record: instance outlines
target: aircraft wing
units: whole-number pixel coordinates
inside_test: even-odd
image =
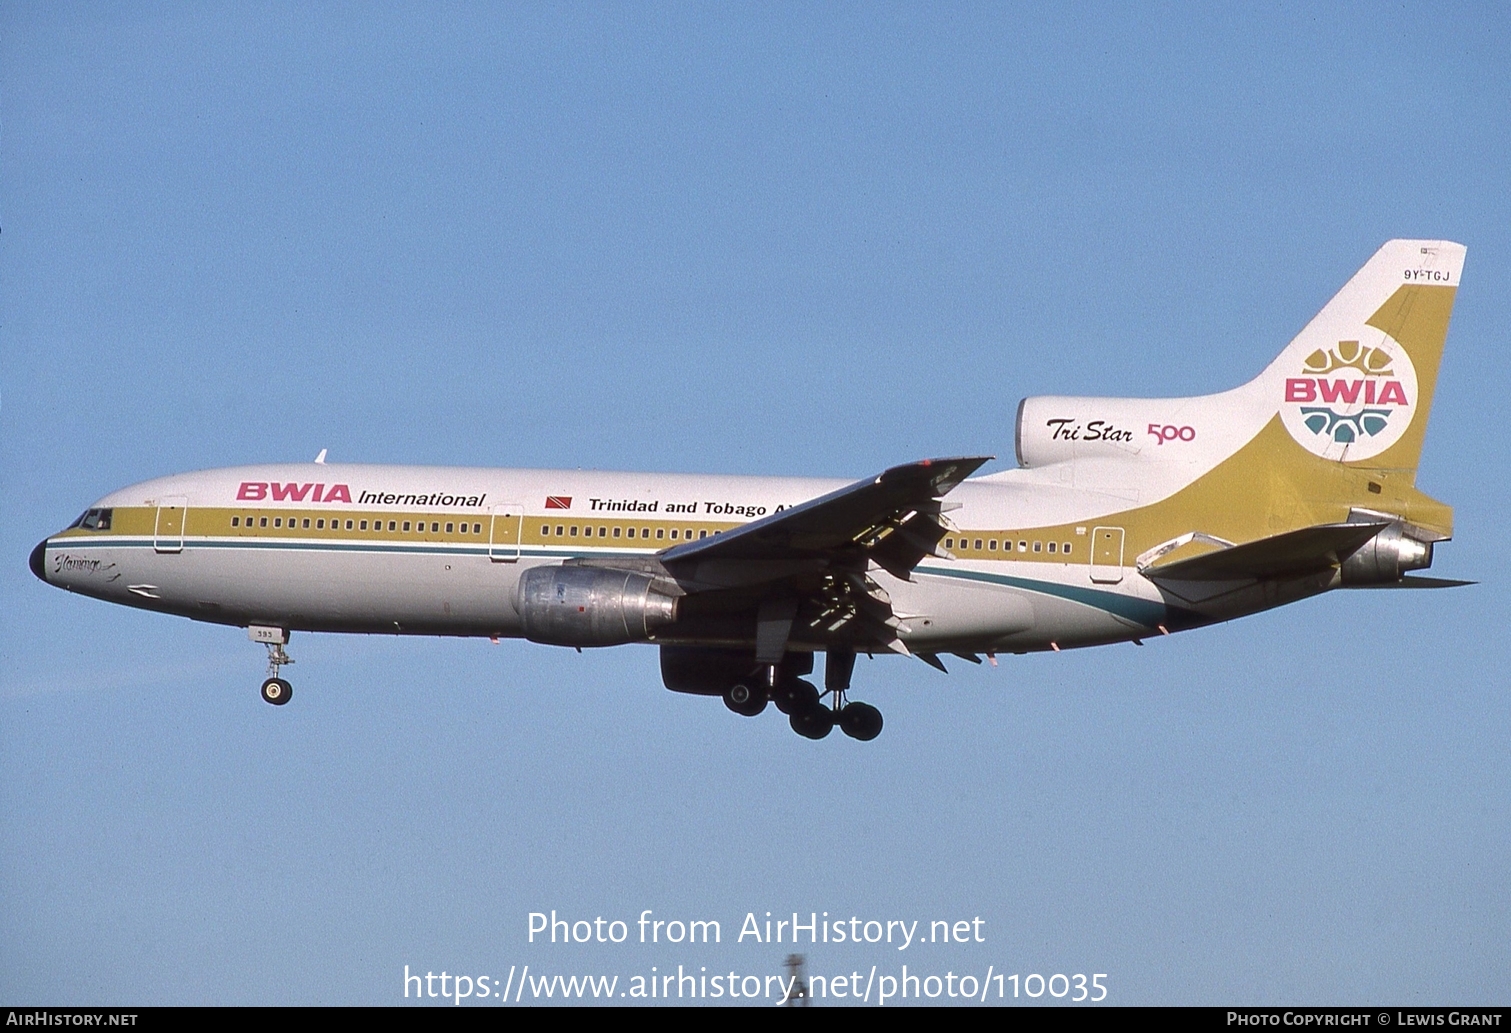
[[[690,562],[828,560],[847,558],[870,559],[904,580],[923,556],[940,553],[938,543],[945,533],[940,500],[991,457],[924,459],[896,467],[804,503],[757,520],[720,535],[673,547],[660,554],[660,560],[671,569]]]
[[[900,579],[910,581],[913,569],[927,555],[949,555],[939,545],[949,528],[941,499],[992,457],[928,459],[898,466],[820,497],[709,538],[681,544],[657,555],[661,565],[688,594],[681,602],[687,620],[717,622],[721,615],[755,612],[756,660],[773,663],[781,659],[795,624],[810,638],[846,642],[858,650],[878,649],[909,654],[897,633],[903,626],[885,590],[866,573],[872,562]]]

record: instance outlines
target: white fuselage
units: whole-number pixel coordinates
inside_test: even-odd
[[[109,529],[70,528],[45,542],[44,577],[52,584],[103,599],[219,623],[317,631],[478,636],[520,636],[515,592],[523,569],[575,559],[650,557],[674,545],[722,532],[842,487],[839,480],[463,468],[292,464],[221,469],[156,479],[109,494],[91,508],[111,511]],[[873,569],[901,622],[897,636],[913,651],[1024,651],[1117,641],[1229,615],[1168,608],[1158,589],[1132,569],[1132,555],[1093,559],[1090,541],[1098,518],[1128,505],[1125,498],[1063,486],[1052,471],[1032,470],[967,481],[950,494],[950,518],[961,536],[945,542],[954,558],[926,558],[908,582]],[[675,624],[655,637],[660,642],[692,641]],[[742,633],[720,633],[722,644],[739,644]]]

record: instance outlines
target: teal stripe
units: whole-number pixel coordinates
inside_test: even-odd
[[[1171,609],[1163,604],[1150,602],[1133,596],[1097,589],[966,569],[947,569],[919,566],[916,572],[937,576],[997,584],[1061,598],[1107,612],[1152,629],[1171,620]]]
[[[995,584],[1064,599],[1110,613],[1152,630],[1162,622],[1168,626],[1175,614],[1169,607],[1132,596],[1098,589],[967,569],[949,569],[919,566],[918,573],[941,577]],[[227,541],[189,539],[184,549],[236,549],[326,552],[425,556],[489,556],[488,546],[415,546],[370,542],[331,542],[261,541],[253,539]],[[135,548],[152,549],[156,543],[151,539],[117,538],[68,539],[49,543],[49,549]],[[654,551],[587,552],[528,547],[521,549],[520,558],[642,558],[653,555]]]

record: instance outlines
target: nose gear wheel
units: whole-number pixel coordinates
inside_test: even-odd
[[[282,666],[293,664],[294,660],[285,651],[282,643],[265,643],[268,653],[268,677],[262,684],[260,693],[264,701],[275,706],[284,706],[292,698],[292,686],[288,681],[280,677],[280,670]]]

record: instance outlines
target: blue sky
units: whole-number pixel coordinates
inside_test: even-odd
[[[0,998],[13,1003],[389,1003],[402,1000],[402,967],[504,976],[509,968],[625,975],[688,965],[776,972],[783,947],[729,943],[747,911],[885,919],[983,918],[987,942],[904,955],[823,944],[806,951],[816,973],[912,963],[914,971],[1104,972],[1117,1003],[1505,1002],[1511,924],[1511,745],[1504,548],[1511,112],[1507,14],[1491,5],[1292,8],[962,6],[8,5],[0,13],[0,534]],[[1028,657],[942,676],[917,661],[861,661],[855,694],[882,707],[889,724],[875,743],[801,741],[772,713],[752,722],[660,687],[653,649],[570,652],[518,643],[295,636],[295,704],[276,712],[257,699],[262,654],[241,632],[112,607],[46,588],[25,570],[28,549],[108,489],[179,470],[330,455],[343,461],[856,476],[929,454],[1010,454],[1016,401],[1033,393],[1152,395],[1217,391],[1253,376],[1385,239],[1454,238],[1469,248],[1418,486],[1457,507],[1457,532],[1433,571],[1483,584],[1443,593],[1344,593],[1158,643]],[[716,948],[528,944],[527,914],[553,908],[573,916],[718,918],[727,941]]]

